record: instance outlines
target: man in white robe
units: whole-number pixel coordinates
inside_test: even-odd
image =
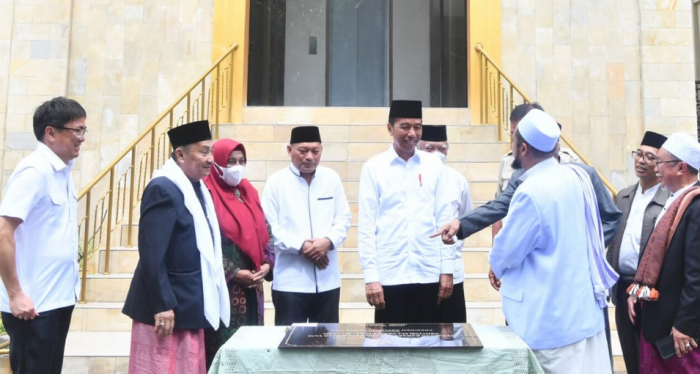
[[[546,373],[610,373],[611,369],[604,329],[605,288],[618,279],[604,260],[602,228],[595,204],[592,185],[586,174],[558,163],[554,157],[560,132],[555,120],[541,110],[531,110],[520,123],[511,144],[515,159],[526,172],[522,177],[523,182],[514,195],[502,229],[495,238],[490,261],[495,276],[503,281],[500,290],[503,297],[503,310],[511,328],[531,347]]]

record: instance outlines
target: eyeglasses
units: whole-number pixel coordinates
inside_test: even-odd
[[[659,161],[655,161],[654,163],[655,167],[659,167],[660,164],[669,163],[681,162],[681,160],[677,159],[673,159],[675,160]]]
[[[634,159],[637,160],[644,158],[643,159],[645,163],[650,165],[654,164],[654,163],[656,159],[657,158],[652,155],[648,154],[644,154],[643,152],[639,151],[632,151],[631,153]]]
[[[50,126],[60,130],[68,130],[73,131],[76,135],[78,139],[84,139],[86,134],[88,130],[87,127],[76,128],[72,128],[56,126]]]

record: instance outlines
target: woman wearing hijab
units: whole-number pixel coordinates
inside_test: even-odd
[[[222,326],[217,330],[210,329],[205,332],[207,369],[211,364],[217,351],[242,325],[264,325],[264,309],[263,280],[271,281],[275,257],[270,229],[263,212],[257,191],[244,176],[247,157],[245,147],[239,142],[229,139],[222,139],[215,143],[213,153],[214,163],[208,176],[203,179],[211,194],[219,223],[222,245],[223,265],[231,302],[231,315],[229,328]]]

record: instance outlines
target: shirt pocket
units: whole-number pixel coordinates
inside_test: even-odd
[[[68,211],[68,190],[55,187],[51,190],[50,197],[50,206],[48,212],[48,221],[51,226],[60,226],[65,224],[69,218]]]

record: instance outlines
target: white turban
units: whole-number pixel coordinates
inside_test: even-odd
[[[549,114],[537,109],[533,109],[518,123],[517,130],[526,142],[538,150],[544,152],[549,152],[553,151],[561,135],[561,131],[556,121]]]
[[[700,169],[700,145],[694,137],[684,133],[673,133],[662,146],[667,151],[690,166],[695,169]]]

